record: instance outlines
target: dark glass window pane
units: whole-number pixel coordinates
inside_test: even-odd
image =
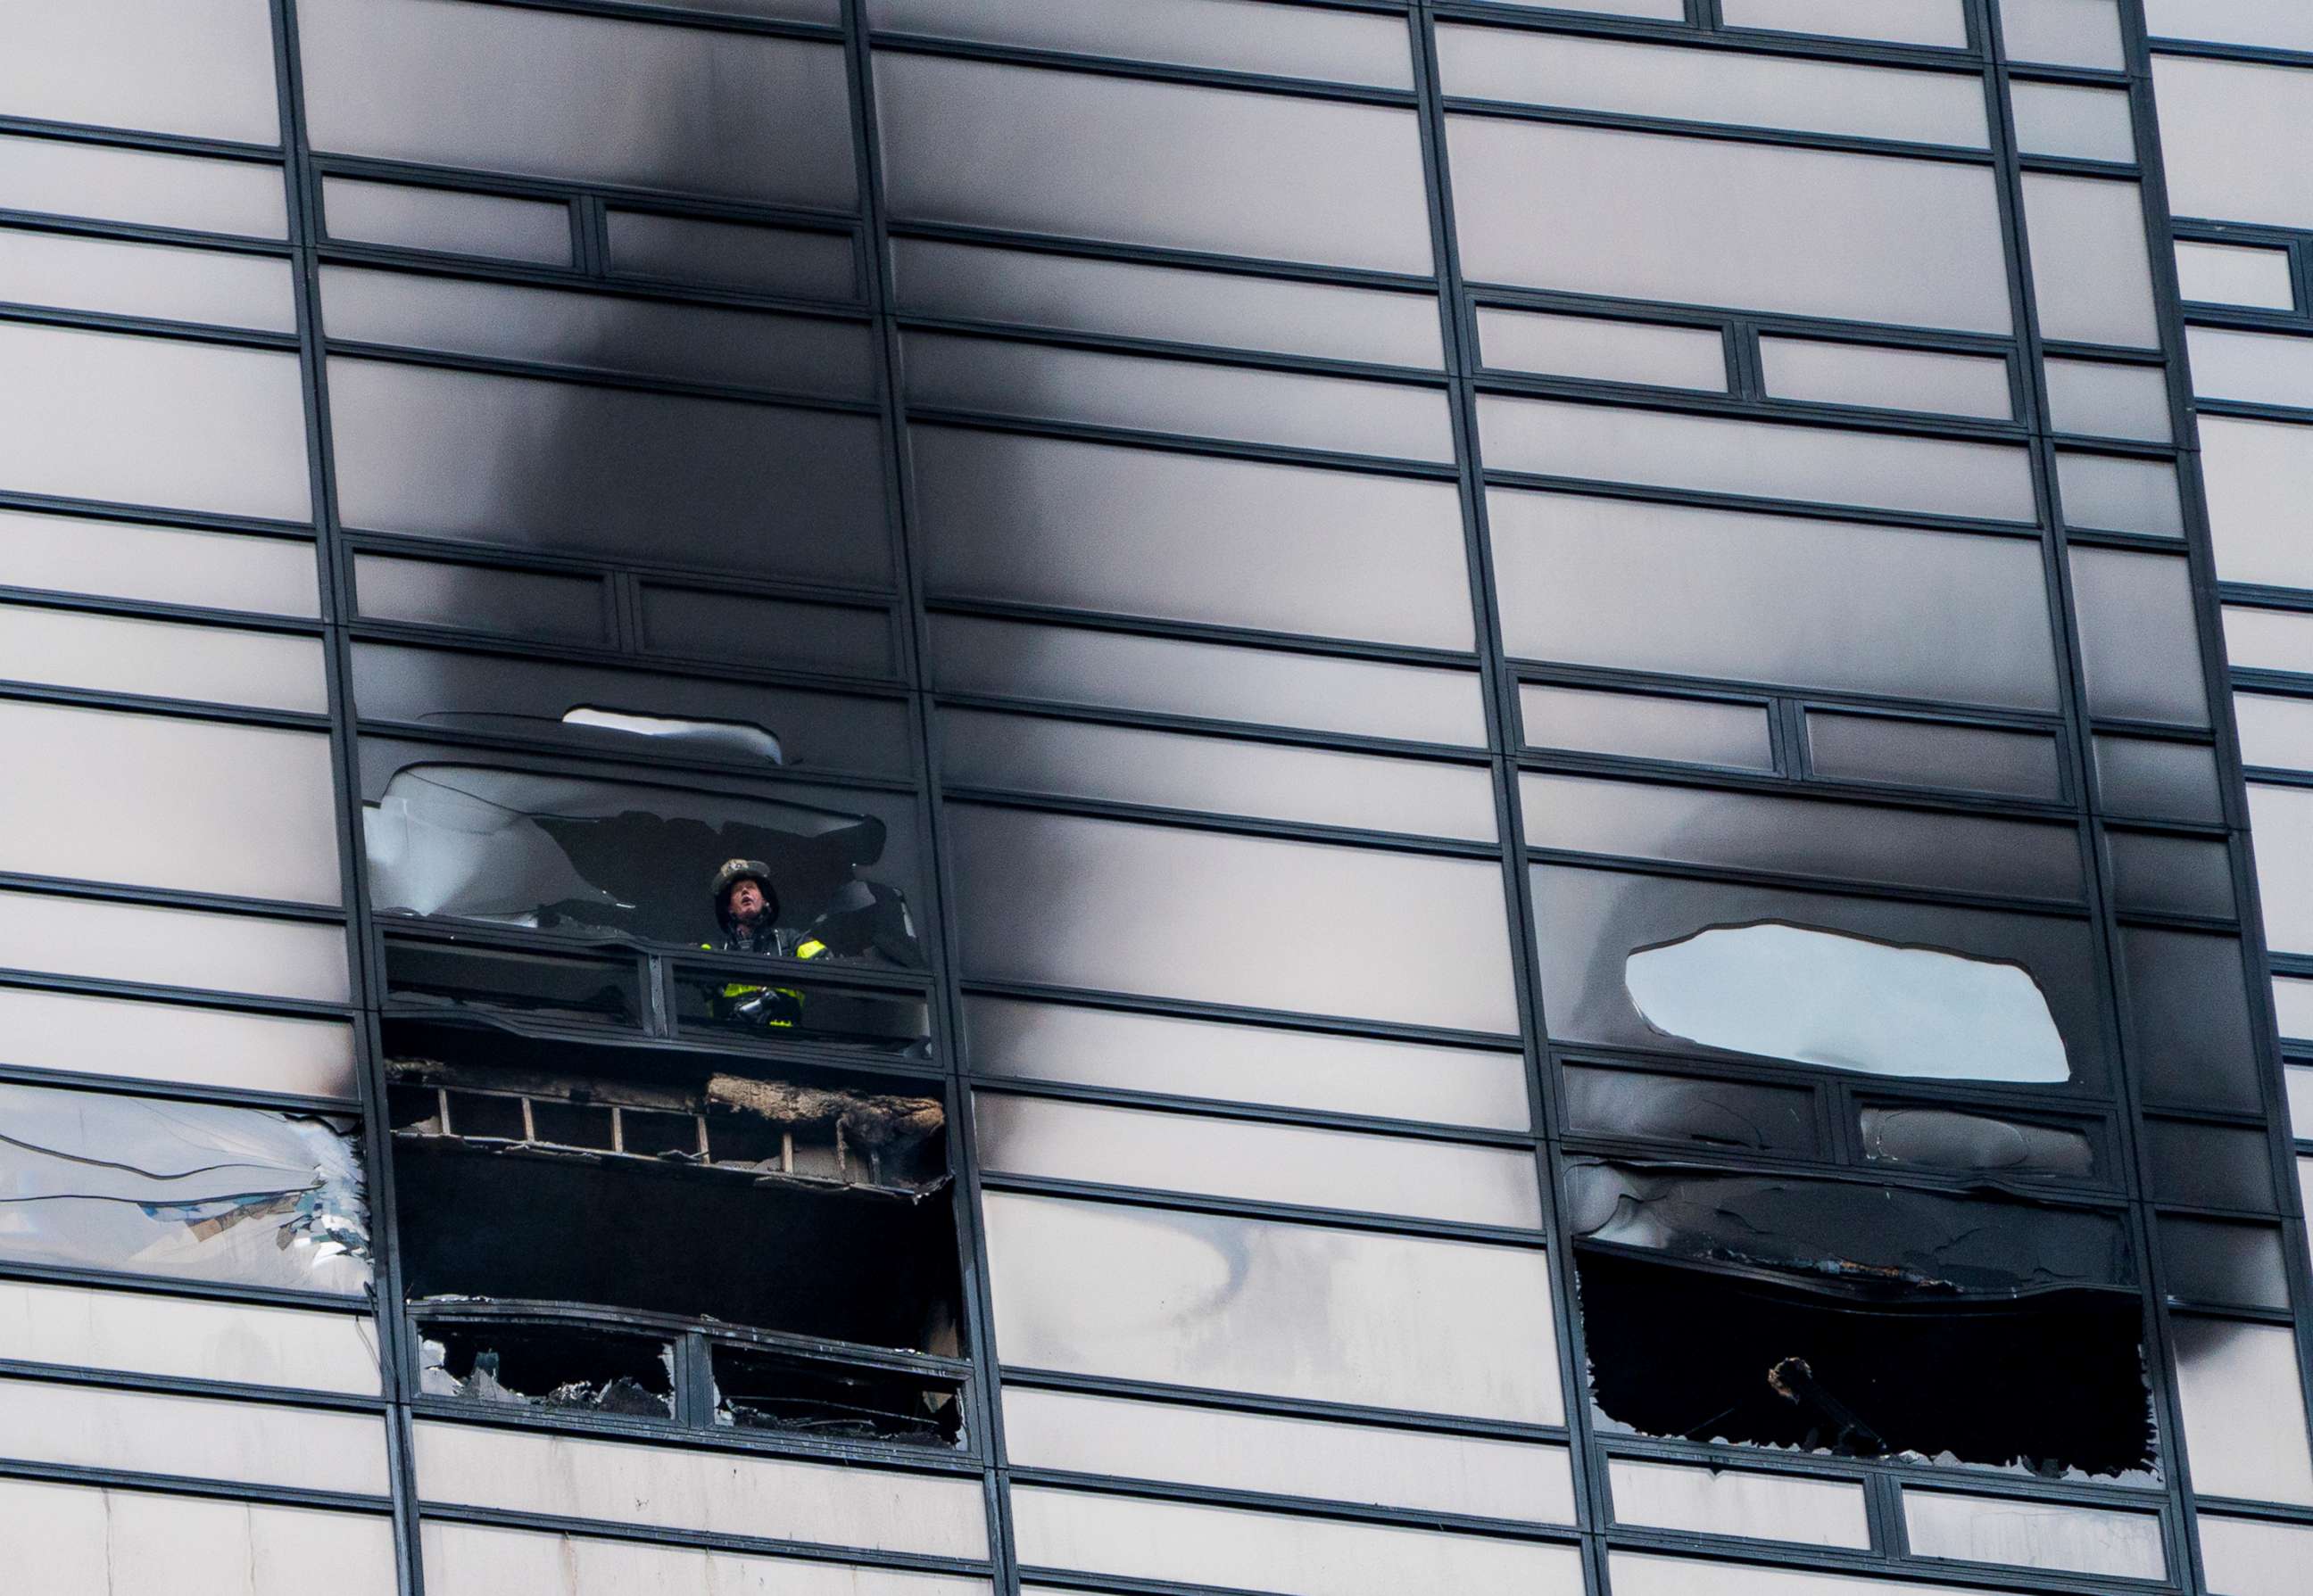
[[[452,1319],[418,1321],[421,1345],[420,1390],[422,1394],[554,1413],[606,1414],[662,1419],[673,1416],[672,1347],[664,1341],[642,1336],[609,1334],[588,1327]]]
[[[2187,566],[2183,559],[2076,547],[2070,556],[2091,715],[2199,726],[2208,724],[2203,677]]]
[[[2061,800],[2063,789],[2056,739],[2053,732],[1957,724],[1812,710],[1806,715],[1811,767],[1818,776],[1919,787],[1968,790],[2048,802]]]
[[[2114,895],[2117,908],[2229,918],[2235,914],[2229,850],[2222,842],[2115,830],[2106,837],[2114,870]]]
[[[893,672],[892,621],[888,611],[802,602],[732,590],[709,591],[646,582],[639,586],[641,641],[646,651],[672,657],[730,660],[751,664],[791,667],[861,676],[888,676]]]
[[[2106,812],[2140,818],[2211,821],[2224,819],[2213,750],[2200,744],[2100,735],[2095,739],[2095,753],[2102,805]]]
[[[1490,465],[1539,475],[1798,500],[1837,508],[1850,505],[2023,522],[2035,516],[2026,452],[2013,446],[1846,431],[1557,400],[1484,395],[1479,400],[1479,420]]]
[[[1039,0],[869,0],[866,17],[875,29],[1002,45],[1410,90],[1413,86],[1404,31],[1393,17],[1297,10],[1244,0],[1077,0],[1058,7]]]
[[[1519,688],[1524,741],[1531,747],[1767,771],[1775,768],[1768,710],[1764,705],[1526,683]]]
[[[645,551],[657,560],[816,580],[873,583],[889,580],[879,427],[872,417],[336,357],[328,362],[340,501],[346,522],[365,528],[618,557]]]
[[[2216,1222],[2166,1214],[2157,1221],[2166,1273],[2166,1291],[2171,1298],[2212,1305],[2289,1310],[2289,1278],[2280,1231],[2272,1228]]]
[[[2165,461],[2147,461],[2061,451],[2056,457],[2057,485],[2066,526],[2141,533],[2149,536],[2182,538],[2184,527],[2180,488],[2174,466]]]
[[[1489,842],[1497,836],[1492,783],[1483,767],[1400,759],[1234,739],[1210,738],[1037,716],[944,708],[939,714],[941,775],[947,785],[1129,802]]]
[[[1486,741],[1478,680],[1470,672],[1140,636],[936,615],[930,647],[936,685],[943,692],[984,694],[1475,747]]]
[[[2051,426],[2057,431],[2167,443],[2172,437],[2166,369],[2157,365],[2132,365],[2053,358],[2045,363]],[[2065,457],[2059,456],[2060,478]]]
[[[844,55],[840,46],[710,29],[667,26],[451,0],[300,0],[297,6],[312,143],[320,149],[419,162],[838,208],[856,202]]]
[[[2171,1106],[2260,1110],[2262,1104],[2240,943],[2230,938],[2124,926],[2119,933],[2139,1071],[2146,1101]]]
[[[1998,333],[2010,329],[2008,285],[1993,182],[1988,169],[1883,157],[1475,117],[1454,117],[1447,123],[1464,266],[1472,279],[1560,291]]]
[[[963,970],[971,976],[1506,1033],[1517,1028],[1499,868],[1488,864],[968,805],[949,807]]]
[[[770,390],[866,399],[874,390],[869,334],[863,325],[610,295],[471,282],[428,275],[326,267],[321,272],[325,331],[332,338]]]
[[[366,618],[565,643],[605,644],[611,638],[606,587],[600,578],[513,570],[359,552],[353,558],[359,613]]]
[[[1698,1076],[1569,1065],[1562,1072],[1567,1131],[1574,1135],[1604,1135],[1808,1158],[1824,1156],[1812,1093],[1794,1088],[1735,1083]]]
[[[1506,645],[1514,654],[1567,662],[2045,710],[2056,708],[2054,656],[2039,548],[2032,542],[1498,489],[1488,495]],[[1947,624],[1952,613],[1970,617],[1964,637]]]
[[[1976,892],[2071,900],[2082,891],[2079,837],[2074,827],[1577,776],[1526,773],[1519,777],[1530,846]]]
[[[0,15],[0,112],[15,116],[264,144],[278,141],[278,118],[269,9],[266,0],[210,0],[196,6],[179,0],[70,0],[69,4],[10,4]]]
[[[897,238],[892,243],[899,308],[919,314],[1436,369],[1442,361],[1437,302],[1434,296],[1030,250],[1013,250],[930,240]]]
[[[2269,1214],[2275,1210],[2270,1149],[2263,1131],[2152,1119],[2143,1125],[2143,1138],[2150,1168],[2152,1194],[2159,1201],[2239,1209]]]
[[[1214,88],[1064,73],[963,58],[884,52],[876,57],[877,97],[892,210],[899,220],[956,224],[1426,275],[1433,269],[1418,128],[1411,110],[1237,92]]]
[[[711,1353],[716,1424],[732,1428],[828,1439],[894,1442],[938,1447],[956,1443],[963,1422],[961,1395],[952,1381],[833,1362],[809,1361],[770,1351],[717,1345]]]
[[[2088,1136],[2075,1129],[1943,1109],[1864,1106],[1859,1116],[1863,1156],[1871,1162],[1969,1174],[2004,1175],[2047,1175],[2085,1179],[2096,1173],[2095,1144]]]
[[[1443,389],[920,331],[903,334],[904,397],[916,408],[965,411],[1435,462],[1453,460],[1450,418]]]
[[[611,274],[812,298],[850,299],[857,297],[857,274],[850,236],[615,209],[607,212],[608,267]]]
[[[1460,506],[1452,485],[1008,434],[919,425],[911,429],[920,532],[929,548],[928,583],[937,593],[1455,649],[1471,647],[1473,626]]]
[[[336,240],[563,267],[572,265],[572,207],[563,203],[325,176],[321,183],[327,234]]]

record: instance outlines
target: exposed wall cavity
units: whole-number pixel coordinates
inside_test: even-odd
[[[361,1293],[372,1282],[364,1182],[350,1121],[262,1109],[0,1084],[0,1253],[21,1261],[63,1264],[241,1285]]]
[[[2046,1475],[2115,1476],[2142,1470],[2152,1461],[2149,1402],[2142,1369],[2140,1296],[2125,1228],[2111,1215],[1823,1179],[1758,1176],[1579,1160],[1567,1168],[1566,1190],[1596,1405],[1609,1421],[1648,1434],[2025,1468]]]

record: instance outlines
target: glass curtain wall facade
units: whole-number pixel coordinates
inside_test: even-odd
[[[0,1513],[22,1590],[255,1596],[1532,1592],[2292,1596],[2313,1559],[2313,566],[2296,513],[2313,479],[2313,22],[2282,0],[78,0],[0,7]]]

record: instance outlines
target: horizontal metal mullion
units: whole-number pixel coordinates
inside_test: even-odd
[[[1429,8],[1441,22],[1464,22],[1499,26],[1509,30],[1619,38],[1637,42],[1721,48],[1733,52],[1948,71],[1981,69],[1981,48],[1910,45],[1828,35],[1728,28],[1703,29],[1686,22],[1508,9],[1472,0],[1435,0]],[[1570,6],[1582,0],[1561,0]]]
[[[1395,644],[1314,634],[1299,634],[1215,623],[1077,609],[1043,603],[935,596],[924,601],[928,612],[1068,627],[1072,628],[1243,647],[1281,653],[1449,670],[1466,673],[1476,681],[1479,661],[1469,652],[1419,645]]]
[[[987,1469],[983,1448],[837,1440],[769,1430],[689,1423],[678,1417],[537,1407],[498,1402],[485,1407],[471,1399],[420,1394],[405,1404],[413,1419],[542,1434],[570,1439],[677,1448],[724,1457],[770,1457],[835,1466],[977,1478]]]
[[[326,711],[306,712],[268,709],[241,705],[170,698],[45,683],[0,680],[0,700],[115,711],[170,718],[327,733],[331,723]]]
[[[1561,1068],[1588,1066],[1628,1069],[1737,1084],[1750,1083],[1821,1093],[1844,1087],[1850,1095],[1900,1094],[1905,1098],[1991,1113],[2012,1113],[2034,1119],[2076,1121],[2089,1118],[2108,1123],[2119,1108],[2120,1095],[2111,1089],[2092,1089],[2078,1079],[2056,1086],[2022,1085],[1992,1080],[1948,1081],[1919,1077],[1826,1074],[1824,1068],[1755,1056],[1553,1039],[1545,1043],[1546,1055]],[[1567,1133],[1563,1140],[1588,1133]]]
[[[409,1316],[428,1321],[502,1325],[565,1324],[581,1329],[674,1337],[696,1332],[717,1345],[793,1355],[810,1362],[831,1363],[962,1380],[975,1372],[971,1360],[722,1322],[696,1316],[573,1301],[452,1297],[439,1300],[411,1298],[404,1305]]]
[[[205,910],[260,917],[284,918],[325,924],[343,929],[347,914],[341,908],[282,900],[233,897],[220,894],[76,878],[57,877],[15,872],[0,872],[0,890],[38,892],[59,896]]]
[[[218,253],[289,260],[296,258],[296,247],[285,239],[263,234],[226,233],[0,206],[0,226],[12,230],[198,249]]]
[[[1759,770],[1750,767],[1546,749],[1520,752],[1514,760],[1517,771],[1540,775],[1562,775],[1620,780],[1641,779],[1657,785],[1706,785],[1763,796],[1867,804],[1957,815],[2072,823],[2079,818],[2078,807],[2060,800],[2024,800],[1989,794]]]
[[[251,1109],[303,1118],[323,1118],[357,1123],[365,1114],[359,1101],[185,1082],[181,1080],[95,1074],[0,1062],[0,1082],[54,1091],[83,1092],[109,1097],[158,1100]],[[326,1300],[342,1304],[349,1299],[330,1296]]]
[[[1494,758],[1484,749],[1463,745],[1405,741],[1359,733],[1328,732],[1155,711],[1142,711],[982,693],[937,692],[929,695],[937,709],[1014,715],[1157,731],[1267,746],[1361,751],[1473,770],[1490,769]]]
[[[1599,1446],[1608,1456],[1670,1462],[1816,1479],[1860,1482],[1875,1478],[1891,1478],[1908,1489],[1941,1490],[2035,1503],[2065,1501],[2102,1507],[2158,1511],[2167,1500],[2162,1488],[2010,1475],[1992,1466],[1950,1465],[1907,1460],[1898,1455],[1870,1459],[1844,1458],[1821,1452],[1784,1452],[1742,1443],[1719,1443],[1621,1433],[1600,1434]]]
[[[286,157],[280,145],[70,122],[0,113],[0,134],[50,139],[61,143],[75,143],[145,150],[156,153],[201,155],[281,168]]]
[[[730,221],[844,235],[857,241],[864,226],[857,212],[795,206],[704,195],[693,195],[587,180],[543,178],[341,153],[316,153],[312,162],[321,176],[564,203],[579,198],[599,198],[614,208],[717,221]]]
[[[0,509],[69,518],[112,521],[166,529],[220,531],[299,543],[312,548],[316,543],[312,522],[278,521],[194,509],[182,509],[0,489]]]
[[[1488,367],[1474,381],[1479,394],[1519,398],[1548,398],[1615,407],[1797,425],[1825,425],[1853,433],[1890,434],[1959,441],[2022,443],[2036,434],[2020,422],[1957,417],[1930,412],[1815,403],[1767,396],[1754,397],[1582,378],[1555,376]]]
[[[73,1465],[0,1459],[0,1478],[191,1497],[227,1502],[320,1509],[383,1516],[391,1510],[387,1495],[370,1495],[306,1488],[133,1471],[108,1467]]]
[[[803,779],[816,785],[858,791],[911,795],[923,790],[923,783],[914,777],[816,767],[803,768],[686,752],[681,747],[619,749],[590,743],[578,751],[590,764],[620,767],[657,774],[667,779],[657,785],[678,785],[686,775],[701,780],[755,782]],[[529,755],[573,753],[570,742],[544,732],[532,736],[497,730],[477,732],[428,723],[410,723],[364,716],[356,722],[358,733],[400,741],[418,741],[486,753],[498,750]],[[560,721],[546,720],[543,724],[560,725]]]
[[[679,8],[646,0],[477,0],[480,4],[513,8],[637,21],[701,31],[751,33],[840,43],[844,36],[840,26],[786,19],[751,16],[741,13]]]
[[[218,609],[214,608],[166,603],[110,595],[0,585],[0,608],[24,608],[170,622],[215,629],[316,639],[325,636],[329,626],[320,618]],[[26,682],[26,686],[55,685]],[[195,701],[169,699],[172,703]]]
[[[926,1083],[926,1095],[943,1088],[954,1074],[938,1057],[911,1058],[896,1053],[846,1049],[839,1045],[744,1037],[698,1027],[673,1037],[647,1034],[639,1026],[538,1024],[508,1013],[426,1007],[396,1007],[388,1000],[372,1007],[382,1022],[475,1027],[543,1041],[584,1046],[611,1046],[699,1060],[826,1069],[837,1073]]]
[[[340,1004],[220,989],[192,987],[122,978],[101,978],[27,969],[0,968],[0,987],[161,1002],[189,1010],[221,1010],[279,1017],[348,1020],[356,1011],[349,1001]],[[5,1039],[0,1039],[0,1049],[7,1046]]]
[[[139,1273],[90,1266],[32,1262],[0,1257],[0,1280],[101,1291],[116,1293],[331,1313],[365,1320],[374,1318],[374,1303],[365,1296]],[[357,1109],[337,1109],[330,1112],[356,1116]]]
[[[2154,56],[2172,56],[2236,61],[2247,64],[2313,68],[2313,51],[2186,39],[2156,34],[2149,38],[2150,53]]]
[[[871,327],[875,314],[857,300],[830,300],[754,292],[722,285],[700,285],[620,274],[596,274],[574,268],[424,250],[371,241],[328,241],[312,248],[322,267],[382,271],[636,301],[682,309],[752,311]]]
[[[1983,908],[2012,913],[2086,920],[2089,912],[2083,901],[1971,892],[1942,889],[1843,880],[1748,867],[1711,864],[1596,853],[1537,845],[1529,837],[1525,853],[1530,863],[1631,874],[1667,876],[1725,885],[1761,887],[1799,892]]]
[[[1827,1573],[1846,1572],[1883,1575],[1900,1571],[1905,1579],[1956,1592],[1982,1591],[1988,1596],[2013,1596],[2020,1588],[2101,1596],[2108,1590],[2150,1592],[2174,1588],[2169,1581],[2115,1580],[2106,1576],[2069,1574],[2043,1568],[1970,1564],[1797,1542],[1782,1543],[1728,1536],[1617,1524],[1601,1534],[1616,1549],[1658,1553],[1700,1555],[1715,1560],[1795,1573],[1794,1555],[1807,1566]],[[1697,1583],[1708,1579],[1710,1563],[1696,1564]]]
[[[1310,355],[1233,345],[1209,344],[1037,325],[902,311],[892,318],[902,332],[919,331],[974,339],[1146,357],[1178,364],[1317,376],[1443,391],[1450,385],[1443,368],[1402,365]]]
[[[519,572],[605,578],[621,574],[673,586],[878,611],[889,616],[899,601],[891,590],[779,581],[741,571],[622,558],[613,562],[600,555],[575,554],[349,527],[340,536],[355,551]],[[576,645],[525,643],[524,648]],[[393,624],[372,620],[362,623],[370,626]]]

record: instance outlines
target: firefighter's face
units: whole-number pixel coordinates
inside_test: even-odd
[[[743,880],[730,888],[726,905],[727,916],[735,923],[750,923],[761,918],[766,908],[766,899],[759,884],[752,880]]]

